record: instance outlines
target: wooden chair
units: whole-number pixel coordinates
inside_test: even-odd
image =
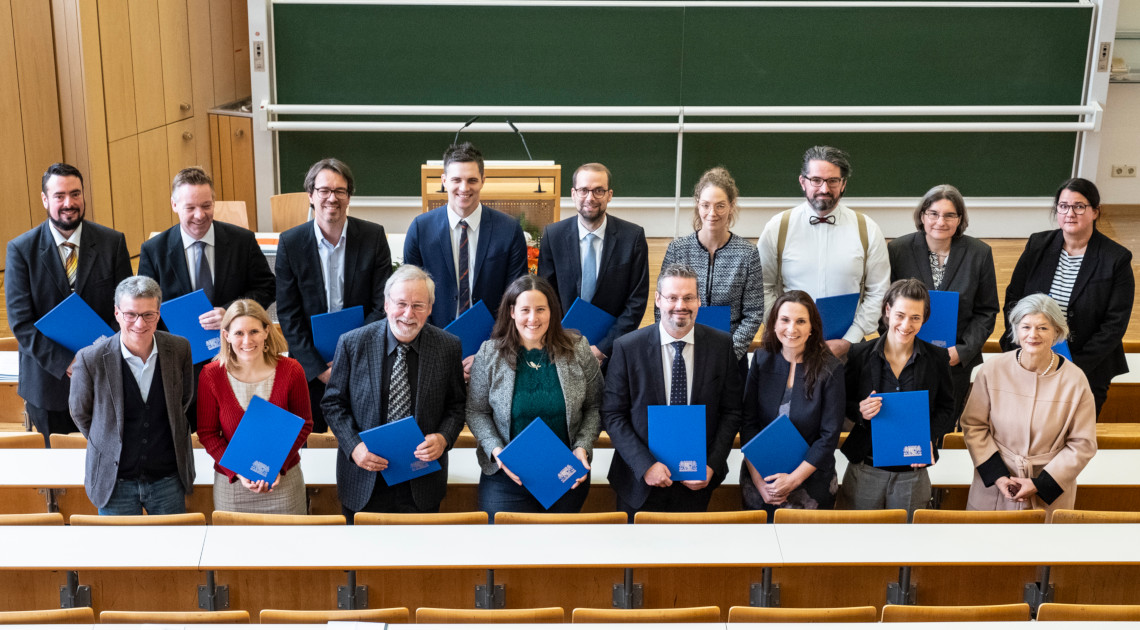
[[[1055,524],[1090,523],[1140,523],[1140,512],[1134,511],[1102,511],[1086,510],[1058,509],[1053,512],[1051,522]]]
[[[0,351],[18,351],[18,342],[15,337],[2,337],[0,340]]]
[[[0,625],[14,625],[19,624],[23,625],[44,624],[95,624],[95,618],[93,609],[89,607],[52,609],[44,610],[12,611],[0,611]]]
[[[500,512],[494,516],[494,523],[503,525],[520,524],[628,524],[628,515],[624,512],[571,513],[567,514],[536,513]]]
[[[489,515],[485,512],[478,511],[476,512],[431,513],[379,513],[359,512],[355,514],[354,521],[356,525],[487,525]]]
[[[80,433],[70,433],[68,434],[53,434],[49,435],[49,442],[52,449],[85,449],[87,445],[87,439]]]
[[[338,442],[334,434],[330,433],[311,433],[306,440],[306,446],[309,448],[338,448]]]
[[[773,522],[777,524],[826,524],[903,523],[907,523],[907,512],[903,509],[857,510],[826,510],[792,509],[781,508],[776,510]]]
[[[565,619],[565,610],[560,607],[512,609],[453,609],[424,607],[416,609],[416,624],[476,624],[563,623]]]
[[[326,624],[331,621],[361,621],[394,624],[408,624],[410,620],[409,610],[405,607],[391,608],[348,610],[290,610],[268,609],[260,611],[259,624]]]
[[[1030,621],[1030,607],[1026,602],[1014,604],[967,606],[943,606],[885,605],[882,610],[882,622],[963,622]]]
[[[960,432],[952,432],[944,435],[941,448],[946,449],[965,449],[964,434]]]
[[[743,510],[741,511],[698,512],[681,512],[677,513],[657,512],[639,512],[635,514],[634,524],[733,524],[737,523],[766,524],[768,515],[762,510]]]
[[[299,515],[259,514],[243,513],[215,510],[212,514],[212,525],[243,525],[247,526],[256,525],[346,525],[346,518],[342,515]]]
[[[51,513],[17,514],[0,514],[0,526],[18,526],[22,525],[35,526],[64,525],[64,519],[62,514],[57,512]]]
[[[278,194],[270,197],[273,231],[279,233],[306,222],[308,218],[310,204],[308,193],[304,192]]]
[[[716,606],[703,606],[701,607],[644,609],[617,609],[575,608],[572,613],[572,623],[716,623],[721,621],[720,608]]]
[[[192,624],[248,624],[250,620],[249,612],[242,610],[231,610],[227,611],[113,611],[104,611],[99,614],[99,624],[158,624],[169,625]]]
[[[246,229],[250,229],[246,205],[246,201],[215,201],[214,206],[214,219],[242,227]]]
[[[44,448],[43,436],[38,433],[20,433],[18,434],[0,435],[0,449],[15,449],[38,448]]]
[[[1038,606],[1037,621],[1140,621],[1140,605],[1102,605],[1080,604],[1050,603],[1043,603]]]
[[[1097,437],[1098,449],[1140,449],[1140,435],[1101,435]]]
[[[873,606],[830,608],[778,608],[739,606],[729,608],[728,623],[832,623],[836,622],[869,623],[878,622],[878,610]]]
[[[178,514],[142,515],[107,516],[97,515],[73,514],[68,522],[73,526],[183,526],[206,525],[205,515],[197,512]]]
[[[914,512],[913,523],[920,524],[955,524],[959,523],[974,524],[1045,524],[1046,514],[1044,509],[1030,510],[988,511],[972,510],[951,510],[919,509]]]

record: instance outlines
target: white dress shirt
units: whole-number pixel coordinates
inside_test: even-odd
[[[120,334],[120,346],[122,355],[138,385],[143,402],[146,403],[157,363],[157,342],[152,338],[152,349],[145,361],[131,352],[125,345]]]
[[[451,234],[453,261],[453,266],[458,287],[459,269],[459,257],[462,231],[458,226],[459,220],[465,220],[468,225],[467,231],[468,237],[468,267],[469,271],[468,278],[469,288],[473,297],[474,280],[476,273],[476,255],[480,222],[483,208],[481,204],[468,216],[464,218],[454,211],[449,203],[447,207],[447,215]],[[476,300],[472,297],[472,305]]]
[[[206,233],[201,239],[195,239],[180,226],[181,237],[192,287],[199,287],[197,276],[197,256],[194,245],[196,240],[200,240],[206,243],[204,251],[216,287],[215,242],[215,230],[212,222]]]
[[[318,223],[313,221],[318,251],[326,292],[326,301],[329,313],[337,312],[343,309],[344,274],[346,243],[347,220],[341,231],[340,239],[335,245],[326,239]]]
[[[668,395],[672,387],[672,365],[675,353],[672,343],[678,341],[686,341],[682,355],[686,368],[686,400],[691,401],[694,366],[694,358],[695,326],[689,330],[687,334],[679,339],[672,337],[667,331],[664,325],[659,323],[659,332],[662,346],[661,353],[664,378],[664,389],[667,397],[666,404],[668,400]]]
[[[580,220],[577,222],[579,238],[580,252],[580,261],[586,261],[588,243],[587,234],[593,234],[597,237],[593,243],[596,265],[595,273],[600,272],[600,267],[602,256],[604,235],[606,226],[609,218],[603,214],[603,220],[600,226],[592,232],[585,227]]]
[[[69,252],[68,248],[63,247],[63,243],[67,242],[75,245],[77,257],[83,226],[82,220],[70,237],[64,238],[55,225],[48,221],[49,230],[53,237],[58,252],[61,258],[65,272]]]

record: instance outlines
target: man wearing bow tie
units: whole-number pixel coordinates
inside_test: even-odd
[[[805,151],[798,182],[805,193],[805,202],[776,216],[766,225],[758,243],[763,272],[765,305],[772,305],[782,293],[791,290],[803,290],[816,299],[854,293],[861,293],[853,323],[841,338],[826,340],[836,357],[844,358],[851,344],[859,341],[877,328],[883,297],[889,284],[890,268],[886,244],[880,229],[874,221],[840,203],[851,171],[848,155],[841,150],[827,146],[815,146]]]

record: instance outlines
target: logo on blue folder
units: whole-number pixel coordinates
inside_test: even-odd
[[[220,347],[220,339],[215,337],[210,339],[206,340],[206,345],[207,349],[212,350],[218,350]]]
[[[563,483],[567,481],[573,477],[576,471],[573,465],[568,465],[559,471],[558,476],[559,482]]]
[[[903,457],[921,457],[923,449],[920,445],[908,445],[903,447]]]
[[[428,467],[431,463],[416,459],[410,463],[410,468],[413,472],[421,470]]]
[[[697,472],[697,462],[694,460],[681,460],[678,464],[678,472]]]
[[[269,471],[270,469],[268,465],[258,460],[254,460],[250,466],[250,470],[254,473],[261,476],[268,476]]]

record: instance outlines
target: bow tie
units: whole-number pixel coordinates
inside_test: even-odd
[[[825,217],[814,216],[814,215],[809,217],[809,225],[816,225],[822,223],[826,223],[831,225],[835,225],[836,217],[832,215]]]

